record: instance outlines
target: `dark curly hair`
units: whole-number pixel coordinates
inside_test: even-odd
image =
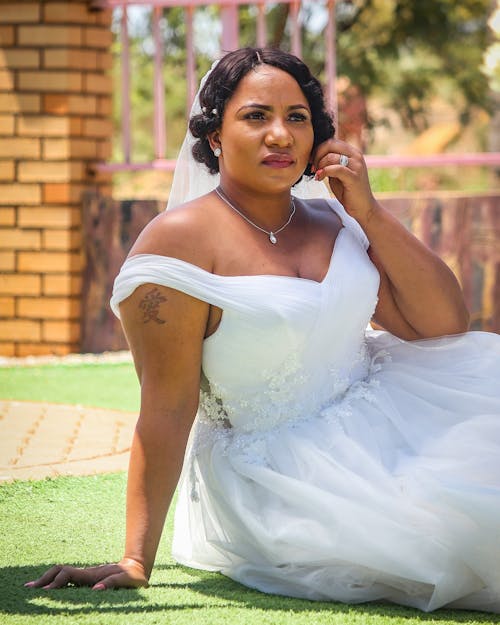
[[[192,152],[196,161],[204,163],[213,175],[219,171],[218,159],[213,155],[207,136],[221,127],[225,105],[234,93],[239,83],[249,71],[261,64],[271,65],[290,74],[297,82],[305,96],[310,107],[314,134],[313,148],[334,135],[333,116],[326,110],[324,96],[321,84],[311,73],[308,67],[298,57],[278,49],[269,47],[259,48],[246,47],[227,54],[218,62],[208,77],[200,93],[201,114],[195,115],[190,119],[189,128],[192,134],[197,140],[193,147]],[[309,163],[303,174],[312,175]]]

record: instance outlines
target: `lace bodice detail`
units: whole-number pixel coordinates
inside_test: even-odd
[[[310,414],[320,414],[325,407],[332,405],[336,399],[343,398],[355,380],[361,380],[365,378],[370,369],[370,360],[364,341],[357,355],[353,361],[350,369],[341,370],[334,366],[325,365],[321,379],[315,381],[311,373],[302,366],[296,353],[290,354],[278,370],[264,370],[263,375],[264,381],[258,393],[251,393],[250,396],[236,395],[216,384],[200,389],[200,418],[208,422],[212,422],[224,427],[236,425],[242,432],[268,431],[285,423],[289,425]],[[240,422],[240,415],[244,415],[244,420]]]

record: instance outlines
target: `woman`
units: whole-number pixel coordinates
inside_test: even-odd
[[[300,60],[279,50],[246,48],[226,55],[212,70],[200,92],[201,110],[191,118],[195,160],[207,166],[218,188],[199,196],[208,179],[196,168],[188,186],[177,171],[171,202],[190,196],[195,198],[154,219],[137,240],[115,283],[112,306],[121,316],[141,384],[141,411],[132,445],[127,496],[127,532],[124,558],[118,563],[85,569],[54,567],[30,586],[56,588],[71,582],[101,588],[147,586],[165,518],[184,463],[176,520],[173,556],[186,565],[219,571],[247,585],[270,593],[353,602],[384,599],[428,610],[444,605],[500,610],[498,523],[500,502],[500,399],[493,387],[500,370],[500,341],[496,335],[466,333],[468,320],[460,289],[448,267],[402,227],[373,197],[361,153],[335,138],[319,84]],[[294,184],[311,171],[318,183],[327,180],[338,201],[322,198],[321,184],[312,185],[320,198],[300,200]],[[373,334],[364,332],[370,318],[387,331]]]

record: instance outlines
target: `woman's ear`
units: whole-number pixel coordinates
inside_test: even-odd
[[[219,131],[215,131],[207,135],[207,139],[212,150],[212,151],[217,148],[221,148],[220,138]]]

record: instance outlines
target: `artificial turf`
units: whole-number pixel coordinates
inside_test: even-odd
[[[415,625],[423,623],[444,625],[500,623],[500,616],[481,613],[442,610],[431,614],[389,605],[346,606],[338,603],[316,602],[266,595],[246,588],[218,574],[189,569],[175,564],[170,556],[173,518],[170,512],[149,589],[98,592],[76,587],[50,591],[27,589],[22,584],[35,578],[55,562],[89,566],[121,557],[124,531],[124,503],[126,475],[119,473],[87,477],[64,477],[31,482],[17,482],[0,485],[0,624],[5,625],[81,625],[226,625],[323,625]],[[130,365],[72,365],[0,370],[0,398],[55,401],[135,410],[137,405],[138,386]]]
[[[137,411],[139,407],[139,385],[133,364],[126,363],[122,364],[82,364],[15,367],[0,368],[0,399],[13,399],[35,401],[44,401],[60,403],[79,404],[91,407],[98,407]]]

